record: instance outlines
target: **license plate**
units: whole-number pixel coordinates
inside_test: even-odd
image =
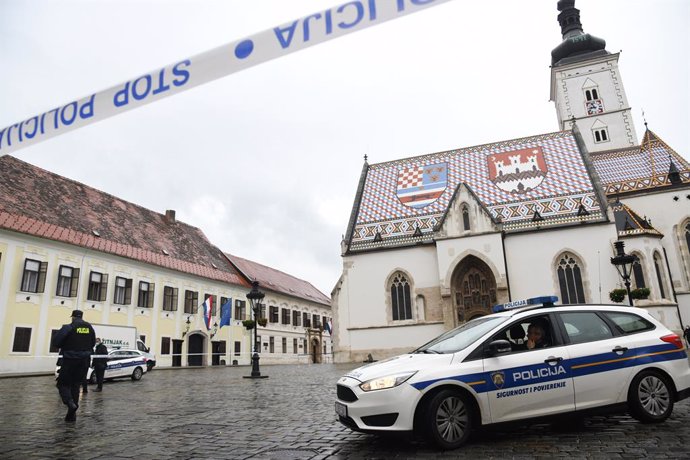
[[[347,406],[341,403],[337,402],[335,402],[335,410],[336,414],[342,417],[347,417]]]

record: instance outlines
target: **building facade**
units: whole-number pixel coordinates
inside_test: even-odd
[[[50,345],[52,335],[64,324],[69,322],[72,309],[83,310],[85,319],[93,324],[98,335],[99,325],[136,327],[136,333],[156,355],[158,367],[171,367],[249,364],[251,355],[250,332],[241,323],[248,311],[246,296],[251,286],[249,279],[197,228],[176,220],[174,210],[159,214],[84,185],[33,166],[10,156],[2,156],[0,160],[0,375],[53,372],[59,352]],[[291,281],[286,289],[305,284],[311,287],[305,300],[301,298],[302,292],[289,296],[277,294],[269,298],[273,305],[290,305],[293,309],[321,317],[330,317],[329,299],[306,282],[285,274]],[[228,326],[220,326],[221,308],[231,306],[233,319]],[[307,362],[299,353],[287,353],[280,362]],[[212,305],[209,328],[204,320],[203,303]],[[307,338],[311,336],[295,329],[291,335]],[[319,333],[319,345],[330,342]],[[277,335],[280,347],[284,345],[283,336]],[[310,349],[301,341],[301,351]]]
[[[371,354],[376,360],[409,351],[447,330],[489,312],[492,305],[530,297],[556,294],[562,303],[610,303],[610,292],[624,285],[611,259],[617,254],[614,243],[623,242],[625,253],[638,256],[629,277],[636,297],[634,305],[646,308],[674,331],[690,321],[690,164],[648,128],[639,144],[617,63],[619,55],[606,52],[604,40],[585,34],[573,0],[558,1],[563,42],[552,51],[551,94],[562,131],[503,141],[371,165],[365,160],[346,234],[342,242],[343,272],[332,294],[336,362],[362,361]]]

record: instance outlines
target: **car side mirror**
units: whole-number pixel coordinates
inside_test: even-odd
[[[149,353],[150,352],[150,348],[148,347],[146,347],[145,350],[146,353]]]
[[[488,347],[488,351],[490,356],[495,356],[511,352],[512,348],[510,342],[504,339],[498,339],[500,340],[495,340],[490,343]]]

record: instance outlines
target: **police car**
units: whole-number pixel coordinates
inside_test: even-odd
[[[493,307],[496,313],[472,320],[438,337],[412,352],[355,369],[338,380],[335,410],[340,422],[354,430],[372,433],[418,431],[443,450],[457,448],[467,440],[472,430],[482,425],[517,421],[575,413],[585,415],[592,413],[626,411],[639,421],[646,423],[662,422],[670,416],[675,402],[690,396],[690,367],[687,353],[680,337],[665,327],[643,309],[601,305],[578,305],[556,306],[557,297],[541,297]]]
[[[140,380],[145,372],[147,372],[147,358],[144,353],[138,350],[130,350],[121,349],[108,352],[108,358],[107,367],[103,378],[107,380],[124,377],[129,377],[135,381]],[[88,371],[87,376],[88,381],[95,384],[97,381],[95,370],[92,366]]]

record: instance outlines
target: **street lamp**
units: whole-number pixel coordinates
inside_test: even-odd
[[[215,321],[213,327],[214,327],[212,333],[210,334],[210,338],[213,339],[213,338],[217,333],[218,329],[218,325],[217,321]]]
[[[265,294],[259,290],[259,282],[255,280],[252,283],[252,289],[246,296],[250,301],[253,314],[254,324],[253,328],[254,332],[253,344],[254,343],[252,358],[252,370],[250,376],[245,376],[245,378],[266,378],[269,376],[262,376],[259,367],[259,351],[260,353],[259,345],[257,341],[257,322],[260,316],[261,306],[261,301],[265,296]]]
[[[613,244],[616,250],[616,255],[610,259],[611,263],[615,266],[624,283],[629,301],[630,306],[633,306],[633,300],[631,296],[630,281],[632,273],[632,266],[638,259],[636,255],[625,254],[624,249],[624,241],[617,241]]]
[[[182,337],[183,339],[189,331],[191,325],[190,316],[188,316],[186,320],[186,328],[184,332],[183,330]]]

